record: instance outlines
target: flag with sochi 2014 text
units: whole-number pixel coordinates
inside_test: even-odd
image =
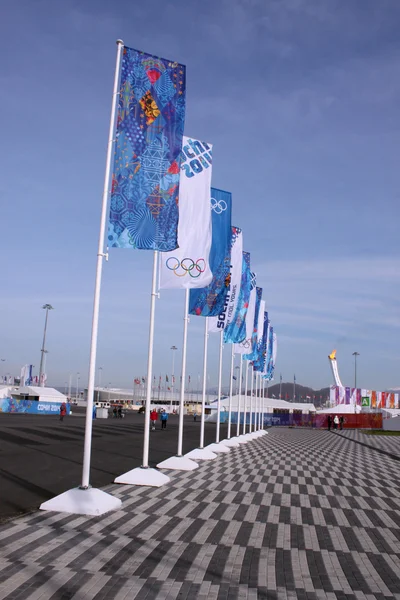
[[[224,329],[232,320],[236,306],[240,288],[242,267],[243,241],[242,231],[239,227],[232,226],[231,256],[230,267],[230,283],[229,288],[222,311],[218,316],[209,318],[208,329],[209,332],[219,332]]]
[[[127,248],[169,251],[177,247],[178,206],[181,150],[185,116],[186,66],[125,47],[123,53],[119,92],[119,98],[107,245],[112,248]]]
[[[253,331],[251,339],[251,345],[250,352],[244,355],[244,359],[251,361],[257,359],[257,351],[258,329],[258,321],[261,303],[262,297],[262,288],[256,287],[256,299],[254,317]]]
[[[181,172],[179,197],[178,248],[168,253],[164,252],[160,253],[160,288],[195,288],[204,287],[212,281],[212,274],[209,263],[209,259],[212,237],[212,219],[210,207],[212,160],[212,146],[205,142],[201,142],[184,136],[182,149]]]
[[[232,197],[230,192],[219,190],[211,187],[212,238],[212,242],[209,260],[211,270],[213,275],[211,283],[207,287],[191,289],[189,303],[189,313],[199,316],[216,316],[222,311],[227,293],[229,288],[230,276],[231,221]]]
[[[240,342],[235,344],[234,352],[238,354],[244,355],[250,351],[251,347],[254,324],[255,311],[257,290],[256,285],[256,274],[251,272],[250,279],[250,290],[249,303],[247,313],[245,319],[245,338]]]
[[[246,335],[245,321],[249,304],[251,283],[250,260],[250,253],[246,252],[242,252],[242,268],[240,288],[235,313],[232,319],[224,328],[224,342],[237,344],[245,339]]]

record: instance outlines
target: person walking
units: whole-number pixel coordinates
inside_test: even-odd
[[[63,401],[60,407],[60,421],[62,422],[67,412],[66,404]]]
[[[156,423],[158,415],[157,411],[154,409],[153,409],[150,414],[150,422],[151,430],[153,430],[153,432],[156,428]]]
[[[328,415],[327,419],[328,431],[330,431],[332,423],[332,419],[331,415]]]
[[[162,411],[160,416],[161,424],[161,429],[166,429],[167,422],[168,418],[168,414],[164,409],[163,412]]]
[[[339,423],[341,432],[343,430],[344,418],[342,414],[339,418]]]
[[[334,430],[337,430],[339,423],[339,419],[337,415],[335,415],[333,423],[334,423]]]
[[[118,412],[117,410],[118,416],[118,418],[123,418],[122,410],[122,406],[120,404],[118,407]]]

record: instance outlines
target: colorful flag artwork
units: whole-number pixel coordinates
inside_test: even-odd
[[[245,324],[244,328],[245,338],[239,343],[235,343],[235,353],[244,355],[250,352],[252,345],[252,339],[253,333],[257,291],[256,284],[256,277],[255,273],[251,273],[250,278],[250,290],[249,303],[247,313],[245,317]]]
[[[171,252],[165,253],[160,253],[160,288],[200,288],[209,285],[212,279],[212,274],[209,263],[209,257],[212,239],[212,217],[210,207],[212,148],[208,143],[185,137],[183,139],[179,196],[178,248]]]
[[[212,231],[212,242],[209,261],[213,277],[211,282],[207,287],[195,289],[191,289],[190,294],[189,309],[189,313],[199,316],[218,316],[223,309],[230,284],[230,260],[231,240],[232,236],[231,231],[231,218],[232,200],[231,193],[213,188],[212,187],[211,193]]]
[[[182,143],[185,115],[186,70],[185,66],[126,47],[123,51],[119,99],[108,233],[108,247],[129,248],[169,251],[177,248],[178,202]]]
[[[244,358],[248,360],[255,360],[257,357],[257,350],[258,328],[258,321],[261,304],[262,296],[262,288],[256,287],[256,296],[254,316],[253,330],[251,338],[251,343],[250,352],[245,355],[244,354]]]
[[[226,296],[222,312],[216,317],[211,317],[209,320],[209,324],[208,328],[209,332],[218,332],[224,329],[232,321],[237,302],[241,281],[243,245],[243,238],[241,229],[237,227],[232,226],[231,256],[230,277],[230,284],[228,292]]]
[[[255,371],[264,372],[266,365],[266,358],[268,338],[268,333],[269,329],[268,324],[269,324],[268,317],[268,313],[264,311],[263,314],[263,318],[262,335],[260,343],[257,348],[258,354],[257,358],[253,364],[253,368]]]
[[[224,329],[224,343],[234,343],[236,344],[242,342],[246,336],[246,329],[245,322],[249,304],[251,283],[250,260],[250,253],[246,252],[242,252],[242,270],[240,288],[236,309],[233,319]]]

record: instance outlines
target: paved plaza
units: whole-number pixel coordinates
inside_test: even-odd
[[[357,600],[400,598],[400,438],[380,439],[376,449],[370,436],[352,432],[334,433],[315,429],[270,429],[268,435],[234,449],[190,473],[171,471],[171,483],[159,489],[110,485],[103,488],[122,499],[122,509],[99,518],[39,512],[11,520],[0,527],[0,599],[7,599],[162,599],[234,599],[238,598]]]

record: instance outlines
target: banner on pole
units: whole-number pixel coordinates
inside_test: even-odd
[[[222,310],[229,287],[230,281],[230,262],[231,258],[230,254],[231,238],[231,219],[232,197],[230,192],[219,190],[211,187],[212,240],[209,262],[213,276],[210,284],[206,287],[194,289],[190,290],[189,313],[199,316],[218,316]]]
[[[212,146],[208,144],[184,136],[183,141],[181,160],[181,174],[179,192],[178,248],[169,253],[160,253],[160,288],[199,288],[210,284],[212,277],[209,261],[212,237],[212,220],[210,206]]]
[[[253,330],[251,338],[251,342],[250,351],[243,357],[246,359],[251,361],[257,359],[257,348],[258,326],[258,321],[261,303],[262,295],[262,288],[256,287],[256,291],[255,308],[254,315]]]
[[[266,357],[268,340],[269,324],[268,316],[268,312],[263,311],[263,315],[262,335],[260,343],[257,349],[258,355],[257,359],[253,363],[253,370],[263,373],[266,368]]]
[[[178,204],[181,155],[185,113],[186,66],[125,47],[122,61],[115,148],[107,243],[109,247],[149,249],[164,251],[174,250],[177,246]]]
[[[238,343],[243,341],[246,337],[245,322],[249,304],[251,283],[250,260],[250,253],[246,252],[242,252],[242,267],[240,288],[235,312],[230,323],[225,326],[224,331],[224,343]]]
[[[217,317],[212,317],[209,319],[208,332],[218,332],[224,329],[232,321],[237,303],[241,280],[243,247],[243,240],[242,231],[240,228],[232,226],[231,256],[230,267],[230,283],[229,288],[222,311]]]
[[[248,353],[251,349],[251,345],[254,325],[255,309],[256,305],[256,277],[255,273],[251,273],[250,280],[250,290],[249,303],[247,313],[245,317],[245,338],[239,343],[235,344],[235,353],[244,355]]]

